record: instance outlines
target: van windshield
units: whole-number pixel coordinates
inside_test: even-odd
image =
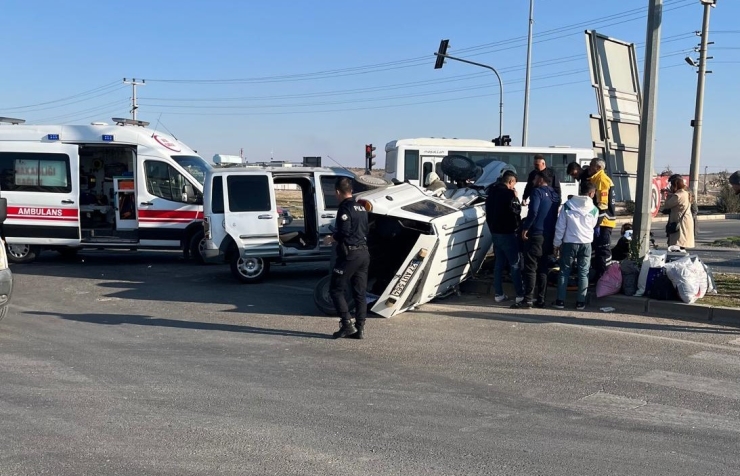
[[[172,156],[173,159],[194,178],[202,185],[204,185],[206,172],[213,167],[205,161],[205,160],[198,156]]]

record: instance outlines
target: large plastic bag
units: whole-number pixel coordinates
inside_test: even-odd
[[[682,301],[689,304],[693,303],[698,299],[702,298],[706,294],[708,281],[706,273],[701,262],[697,260],[693,260],[688,256],[665,264],[666,273],[675,286]]]
[[[610,295],[616,294],[621,290],[622,284],[622,275],[620,265],[618,262],[614,262],[608,266],[604,274],[598,281],[596,287],[596,294],[598,298]]]
[[[650,250],[645,256],[643,261],[638,279],[638,283],[637,290],[634,295],[637,296],[642,296],[646,293],[648,275],[651,268],[661,268],[665,265],[666,257],[666,251],[660,250]]]
[[[711,269],[697,256],[692,256],[692,260],[701,262],[702,266],[704,270],[707,275],[707,293],[712,294],[716,294],[718,293],[715,281]]]
[[[622,277],[622,292],[626,295],[631,296],[635,294],[638,288],[638,278],[640,273],[640,269],[637,262],[627,259],[620,262]]]

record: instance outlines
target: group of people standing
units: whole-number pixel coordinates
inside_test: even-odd
[[[564,308],[567,288],[571,272],[575,263],[578,275],[577,309],[585,309],[589,277],[594,284],[604,273],[611,256],[611,234],[616,224],[613,183],[605,172],[606,164],[602,159],[593,159],[588,167],[583,168],[577,163],[569,164],[567,173],[579,182],[579,194],[562,203],[560,184],[554,170],[548,168],[543,155],[536,155],[521,201],[516,192],[517,175],[512,171],[505,172],[501,179],[489,189],[486,204],[487,223],[491,232],[496,260],[494,270],[494,289],[496,302],[508,301],[503,289],[503,272],[508,266],[517,296],[511,308],[544,308],[550,267],[554,256],[559,259],[560,269],[557,298],[553,304],[555,308]],[[527,217],[521,218],[521,205],[528,205]],[[589,276],[592,266],[594,274]]]

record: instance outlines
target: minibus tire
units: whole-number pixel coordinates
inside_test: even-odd
[[[477,168],[475,163],[467,157],[458,155],[448,155],[443,158],[441,162],[441,168],[444,174],[454,181],[462,181],[470,179],[474,177]]]
[[[9,263],[20,264],[34,262],[40,253],[40,247],[36,245],[28,245],[24,244],[18,245],[14,245],[6,244],[6,253]],[[11,251],[11,247],[13,247],[13,251]]]
[[[190,258],[194,260],[198,264],[204,264],[205,262],[204,257],[202,251],[202,245],[205,239],[203,230],[197,230],[191,237],[188,245]]]
[[[338,316],[332,300],[329,294],[329,290],[331,279],[331,274],[330,274],[319,280],[314,289],[314,302],[318,309],[325,314],[331,316]],[[355,304],[349,286],[347,286],[346,297],[350,313],[355,313]]]
[[[271,263],[263,258],[257,258],[253,257],[248,259],[247,266],[254,271],[246,274],[240,271],[240,262],[244,261],[238,252],[232,254],[230,261],[230,265],[232,273],[241,283],[250,284],[258,283],[263,281],[269,272]]]

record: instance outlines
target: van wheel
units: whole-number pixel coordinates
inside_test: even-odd
[[[230,263],[232,273],[240,282],[248,284],[258,283],[264,280],[270,269],[270,262],[262,258],[252,257],[246,258],[242,258],[239,253],[233,253]]]
[[[196,263],[200,264],[204,264],[205,262],[203,254],[205,245],[205,238],[203,230],[199,230],[194,233],[191,238],[188,247],[189,251],[189,255]]]
[[[329,292],[331,279],[331,274],[319,280],[314,289],[314,302],[319,310],[325,314],[332,316],[337,316],[337,313]],[[348,286],[345,296],[348,304],[349,310],[351,313],[355,313],[355,304],[351,291]]]
[[[35,245],[21,244],[6,244],[7,256],[9,262],[18,264],[31,262],[35,260],[40,252],[40,247]]]

